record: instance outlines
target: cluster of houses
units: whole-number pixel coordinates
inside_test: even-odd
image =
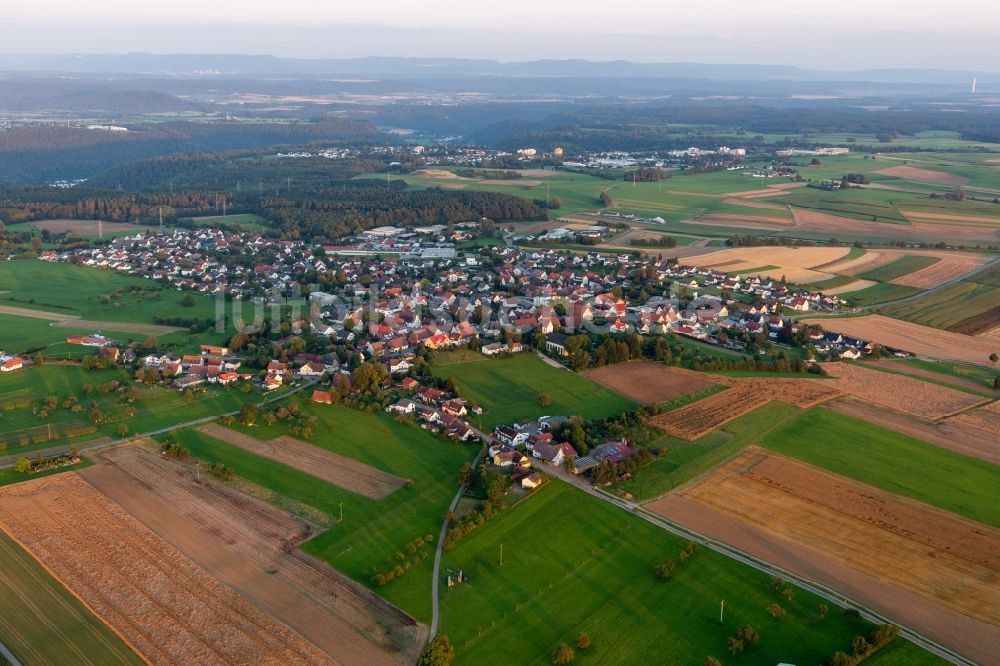
[[[0,349],[0,372],[5,373],[13,372],[22,369],[24,366],[24,360],[19,356],[14,355],[14,356],[7,355]]]
[[[367,359],[381,359],[393,376],[407,374],[420,344],[433,350],[474,345],[488,355],[521,351],[512,340],[529,333],[545,336],[575,332],[661,334],[669,332],[714,342],[719,333],[763,333],[773,339],[784,326],[794,326],[785,313],[843,308],[840,298],[793,288],[769,278],[726,273],[656,257],[534,250],[508,246],[487,248],[469,256],[429,258],[411,254],[352,254],[304,243],[206,228],[193,231],[120,237],[103,247],[42,255],[47,261],[73,261],[156,279],[181,289],[255,299],[266,293],[297,294],[305,275],[315,275],[308,298],[309,315],[291,323],[293,336],[309,331],[353,346]],[[411,233],[434,235],[442,230],[437,226],[416,231],[393,227],[379,227],[363,233],[368,243],[407,243]],[[113,346],[98,336],[81,336],[77,344]],[[623,296],[638,285],[649,295],[639,302]],[[269,372],[268,387],[281,385],[285,372]],[[550,351],[559,352],[557,335]]]
[[[562,467],[568,459],[573,459],[572,473],[579,475],[587,472],[605,461],[618,463],[637,454],[639,450],[623,441],[610,441],[596,447],[586,455],[578,457],[578,453],[570,443],[555,441],[552,429],[566,417],[542,417],[536,421],[514,424],[502,424],[495,428],[487,447],[487,455],[493,466],[509,473],[513,481],[521,483],[522,487],[530,489],[538,485],[540,475],[533,472],[536,464],[541,463],[555,467]]]
[[[463,399],[436,388],[423,386],[413,377],[405,377],[399,383],[399,387],[408,397],[401,398],[386,408],[386,412],[404,415],[411,415],[423,423],[423,427],[439,431],[448,436],[461,441],[473,441],[479,438],[479,434],[464,418],[469,414],[481,414],[483,409],[469,403]]]

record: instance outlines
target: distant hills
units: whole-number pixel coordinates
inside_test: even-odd
[[[723,80],[728,81],[843,81],[967,85],[973,73],[938,69],[869,69],[850,71],[804,69],[787,65],[708,64],[698,63],[642,63],[622,60],[610,61],[590,61],[578,59],[511,62],[477,59],[372,57],[344,59],[299,59],[262,55],[228,54],[169,54],[129,53],[125,54],[0,55],[0,69],[8,72],[100,74],[190,77],[198,76],[237,77],[270,76],[301,77],[384,78],[423,80],[485,76],[506,77],[566,77],[577,78],[610,77]],[[1000,83],[1000,73],[976,73],[981,84]]]

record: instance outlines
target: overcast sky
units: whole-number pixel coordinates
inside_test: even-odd
[[[871,67],[937,67],[972,70],[996,70],[1000,53],[1000,3],[989,0],[951,0],[945,4],[905,0],[841,0],[826,3],[797,0],[632,0],[615,4],[606,0],[505,0],[499,3],[455,0],[380,0],[372,2],[325,0],[170,0],[161,3],[137,0],[11,0],[0,11],[0,51],[45,53],[146,51],[160,53],[198,52],[263,53],[294,57],[441,56],[519,60],[542,58],[632,59],[637,61],[790,64],[831,69]]]

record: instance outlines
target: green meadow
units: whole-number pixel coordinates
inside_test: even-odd
[[[448,361],[448,353],[439,354],[440,360],[434,363],[433,372],[437,377],[452,379],[461,396],[483,407],[484,415],[471,417],[470,421],[485,430],[492,430],[496,425],[533,419],[547,415],[580,415],[587,419],[603,418],[639,407],[636,403],[588,380],[576,373],[549,365],[540,359],[531,350],[506,359],[494,359],[478,356],[457,363]],[[550,398],[551,403],[544,407],[538,399],[543,393]]]
[[[810,623],[822,600],[799,589],[789,603],[772,587],[770,577],[703,548],[682,563],[678,557],[686,542],[631,514],[554,479],[529,497],[471,533],[443,555],[444,570],[462,570],[468,581],[442,592],[442,630],[456,648],[458,664],[509,664],[514,653],[518,664],[549,664],[558,644],[574,645],[577,634],[587,633],[592,647],[576,651],[576,663],[703,663],[708,655],[732,664],[725,642],[741,625],[751,624],[761,639],[734,659],[741,663],[822,663],[838,651],[847,651],[854,636],[871,632],[871,624],[844,616],[835,606],[824,619]],[[936,663],[933,657],[902,641],[892,647],[903,663]],[[657,580],[652,568],[669,556],[677,565],[669,580]],[[779,603],[788,614],[776,620],[766,610],[771,603]],[[726,603],[722,624],[717,623],[722,600]]]
[[[1000,468],[988,462],[960,454],[878,426],[868,422],[819,407],[809,410],[798,418],[787,422],[763,438],[760,444],[766,448],[841,475],[966,517],[996,527],[1000,527],[1000,505],[996,501],[996,490],[1000,481]]]

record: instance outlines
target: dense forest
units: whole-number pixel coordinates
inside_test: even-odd
[[[357,175],[386,170],[386,159],[372,159],[359,156],[348,159],[330,159],[319,156],[287,158],[276,158],[274,154],[307,151],[315,154],[324,148],[338,147],[342,142],[325,142],[317,145],[303,146],[273,146],[265,150],[239,150],[208,153],[192,153],[169,155],[131,163],[113,168],[87,181],[87,186],[108,189],[122,188],[129,191],[195,189],[214,189],[222,191],[252,190],[260,195],[307,187],[334,187]],[[359,142],[351,142],[352,146],[364,145]]]
[[[38,183],[89,178],[120,165],[173,153],[261,148],[265,146],[339,140],[364,141],[380,139],[380,135],[373,124],[337,118],[326,118],[312,122],[276,123],[208,122],[174,122],[141,125],[126,132],[108,131],[75,126],[47,125],[20,125],[0,134],[0,181],[16,183]],[[58,160],[53,159],[54,151],[58,151]]]
[[[185,217],[220,213],[220,202],[225,198],[229,213],[255,213],[269,220],[276,233],[285,237],[330,242],[343,235],[382,225],[420,225],[478,220],[484,217],[499,222],[545,219],[546,208],[516,196],[489,192],[455,191],[439,189],[407,190],[406,182],[397,180],[387,186],[376,179],[340,180],[329,187],[303,187],[262,198],[255,190],[221,194],[217,191],[199,190],[176,192],[129,192],[0,186],[0,222],[7,224],[44,219],[100,219],[120,222],[155,223],[161,206],[168,224]]]
[[[652,150],[682,149],[714,134],[740,134],[740,146],[763,145],[763,137],[755,138],[755,134],[852,133],[886,136],[910,135],[929,130],[955,131],[967,140],[1000,142],[1000,113],[979,106],[962,108],[962,113],[943,111],[938,107],[918,104],[897,106],[879,112],[838,104],[823,106],[791,105],[748,105],[698,104],[683,102],[671,105],[600,105],[551,115],[541,120],[511,118],[479,130],[473,136],[474,142],[509,150],[528,145],[547,150],[559,146],[569,151]],[[878,143],[873,148],[883,152],[892,147]],[[793,139],[787,145],[797,145]]]
[[[483,217],[499,222],[546,219],[546,208],[516,196],[491,192],[453,191],[440,189],[404,190],[405,183],[397,180],[393,187],[322,190],[306,191],[301,196],[260,199],[257,212],[271,220],[288,237],[315,239],[333,239],[345,233],[355,233],[373,226],[446,224],[462,221],[477,221]]]

